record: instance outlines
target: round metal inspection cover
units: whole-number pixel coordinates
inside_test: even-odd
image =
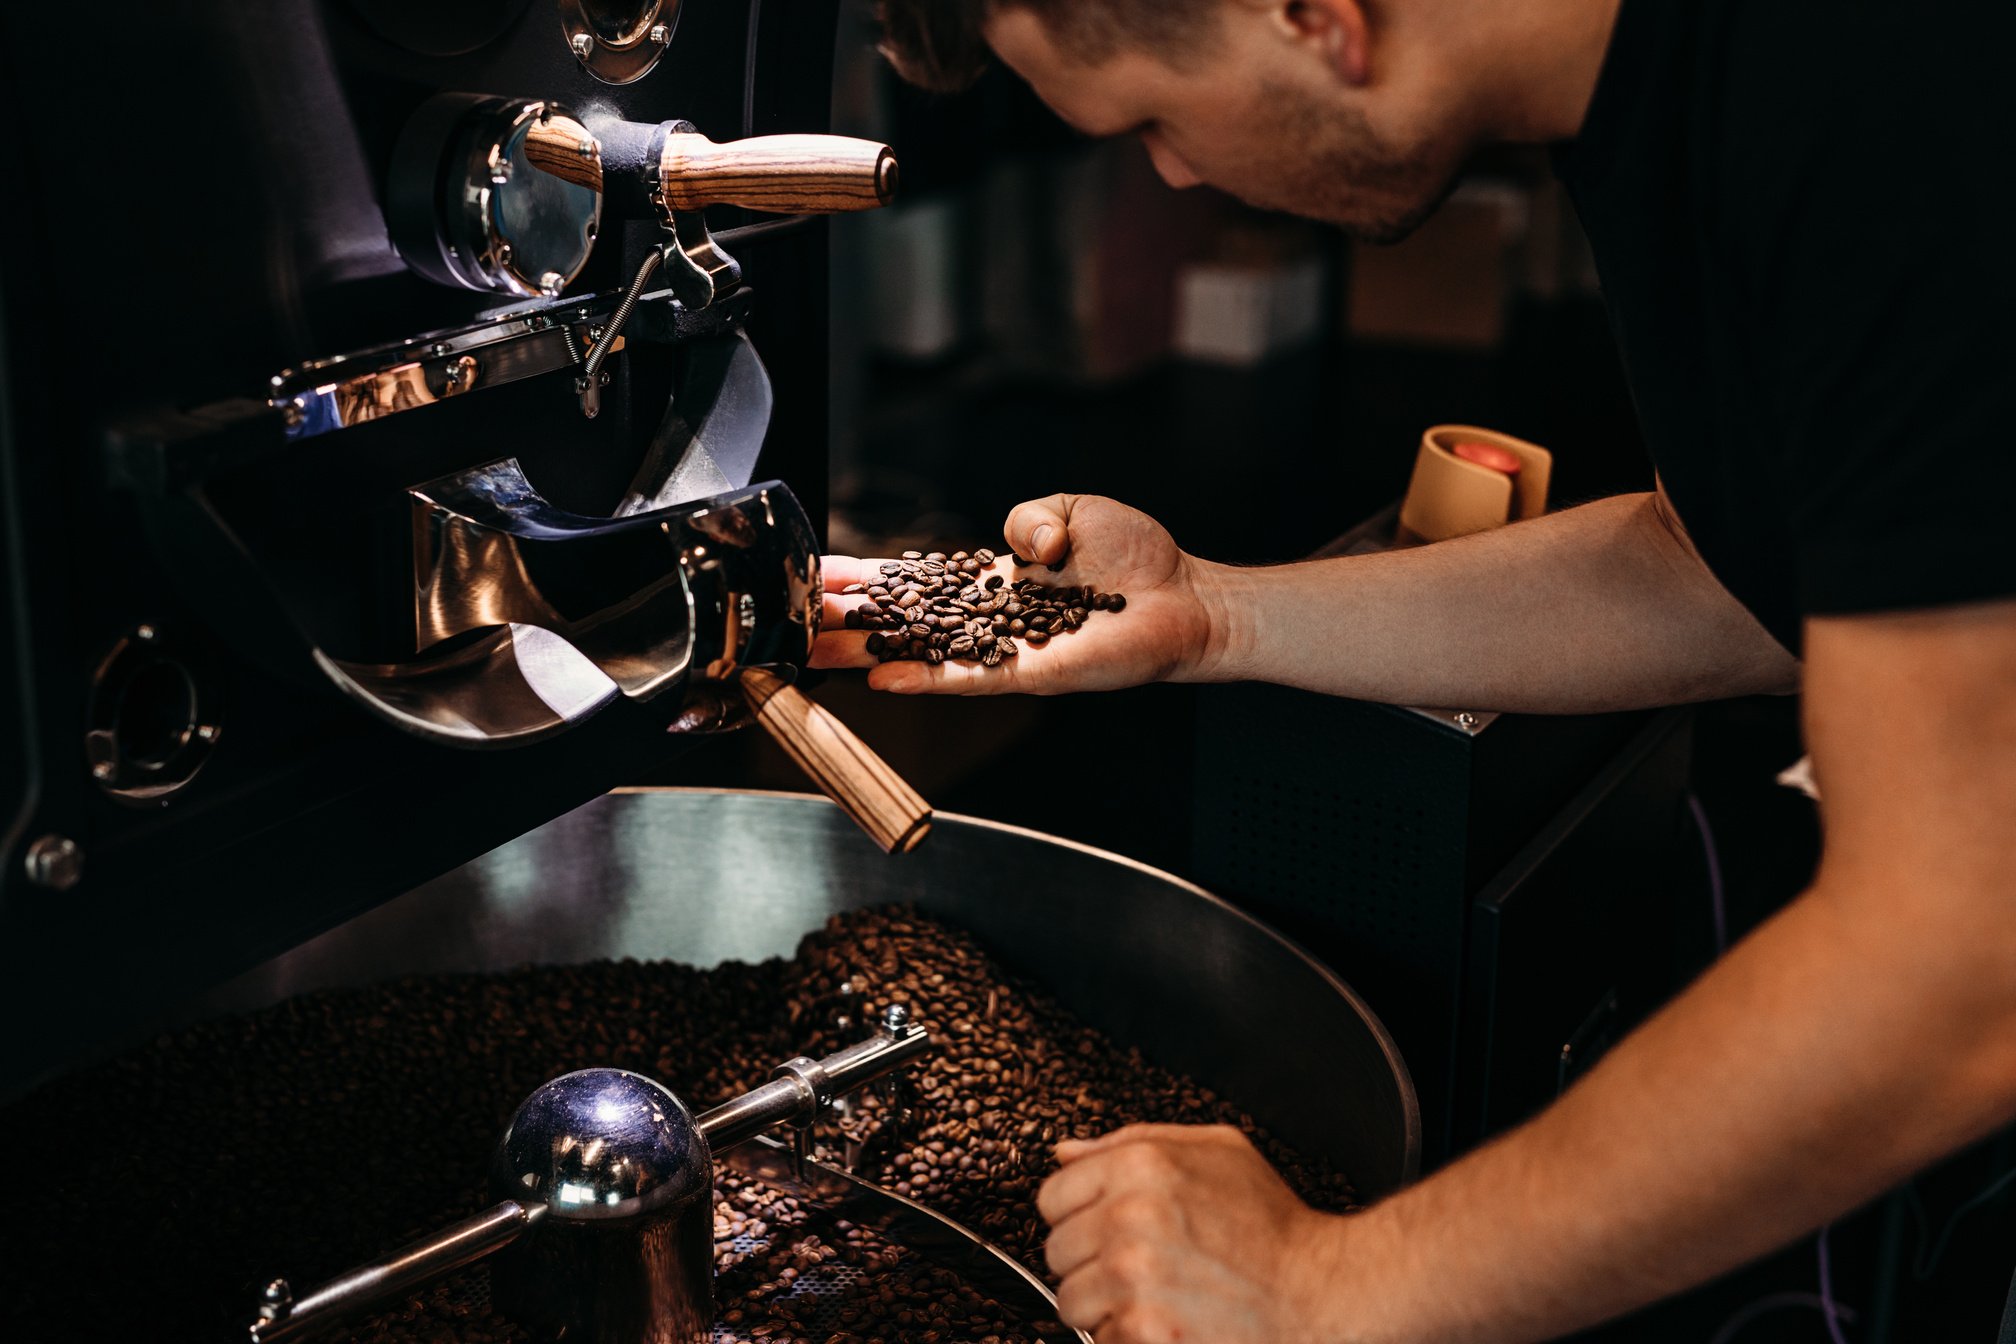
[[[561,26],[568,46],[585,69],[601,82],[620,85],[633,82],[648,74],[669,46],[677,27],[681,0],[559,0]]]

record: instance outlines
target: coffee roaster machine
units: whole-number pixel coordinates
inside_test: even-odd
[[[1335,976],[1249,917],[1162,873],[1023,832],[940,817],[793,687],[820,619],[828,261],[821,216],[884,205],[899,187],[889,148],[829,134],[834,5],[686,0],[297,0],[254,6],[195,0],[101,10],[88,45],[67,56],[19,9],[0,15],[8,82],[29,105],[64,108],[62,132],[24,142],[0,252],[0,522],[7,630],[0,765],[0,996],[8,1099],[162,1024],[390,975],[645,955],[696,963],[783,953],[833,911],[905,899],[962,926],[1097,1027],[1210,1084],[1375,1196],[1418,1170],[1421,1127],[1406,1069],[1377,1019]],[[522,1317],[585,1339],[700,1331],[704,1286],[668,1300],[656,1286],[694,1270],[653,1259],[706,1178],[711,1152],[805,1183],[807,1158],[760,1142],[929,1048],[897,1011],[851,1054],[785,1061],[777,1083],[699,1116],[650,1080],[591,1074],[531,1098],[507,1133],[563,1140],[589,1113],[597,1152],[623,1150],[651,1172],[595,1262],[650,1300],[653,1325],[570,1317],[624,1293],[548,1295]],[[326,1285],[275,1283],[247,1315],[255,1338],[305,1337],[416,1280],[490,1253],[577,1255],[558,1179],[533,1153],[473,1221]],[[717,733],[768,726],[832,799],[608,793]],[[1013,1294],[1013,1268],[965,1246],[971,1276]]]
[[[133,1011],[231,974],[642,773],[706,734],[805,710],[788,687],[816,629],[825,447],[826,251],[820,215],[882,206],[898,189],[895,157],[882,145],[826,135],[835,22],[830,7],[635,0],[463,0],[419,6],[343,0],[244,5],[115,6],[92,45],[87,98],[69,61],[39,59],[27,14],[5,15],[10,88],[67,109],[66,131],[35,144],[4,219],[4,516],[9,730],[0,775],[6,813],[0,905],[7,1017],[43,1028],[8,1038],[7,1075],[25,1079],[136,1025]],[[922,834],[917,801],[893,789],[896,846]]]

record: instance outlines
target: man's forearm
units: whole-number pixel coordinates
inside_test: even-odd
[[[1400,552],[1253,570],[1212,569],[1219,644],[1207,667],[1212,679],[1269,681],[1319,692],[1402,704],[1565,714],[1646,707],[1792,688],[1798,664],[1717,581],[1663,518],[1654,495],[1620,496],[1484,534]]]
[[[1873,916],[1866,901],[1817,889],[1760,930],[1537,1120],[1371,1211],[1338,1224],[1334,1338],[1358,1344],[1496,1344],[1551,1338],[1704,1281],[1863,1203],[1918,1167],[2007,1122],[2016,1111],[2016,1011],[2005,938],[1983,940],[1963,927],[1900,937],[1894,919]]]

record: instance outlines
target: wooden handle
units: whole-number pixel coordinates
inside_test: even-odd
[[[863,211],[889,204],[896,192],[899,172],[892,150],[873,141],[826,135],[783,135],[751,138],[720,145],[697,133],[667,135],[660,165],[662,192],[669,208],[689,212],[721,203],[772,213],[805,214]]]
[[[584,125],[570,117],[555,115],[532,123],[526,130],[524,145],[526,157],[535,167],[569,182],[599,192],[603,191],[603,171],[599,143]]]
[[[886,853],[898,853],[913,850],[928,834],[933,819],[930,807],[894,770],[836,718],[795,687],[762,669],[746,668],[738,676],[754,717],[799,765]]]

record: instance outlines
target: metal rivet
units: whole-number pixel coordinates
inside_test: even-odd
[[[134,637],[141,641],[153,641],[157,636],[157,629],[150,624],[142,624],[134,630]]]
[[[653,26],[649,32],[649,38],[655,45],[666,46],[671,42],[672,33],[669,26],[661,23]]]
[[[499,242],[495,248],[495,256],[498,264],[503,265],[509,264],[513,255],[513,247],[507,242]]]
[[[110,761],[101,761],[93,765],[91,773],[95,779],[102,781],[111,781],[116,774],[116,767]]]
[[[81,879],[84,857],[83,852],[76,842],[65,836],[50,834],[39,838],[28,847],[24,859],[27,878],[34,885],[57,891],[68,891],[75,887]]]
[[[208,724],[198,725],[195,735],[198,739],[206,743],[214,742],[220,734],[217,725]]]
[[[573,37],[570,44],[574,53],[581,61],[586,62],[594,52],[595,46],[595,41],[592,35],[587,33],[580,33]]]
[[[565,277],[558,272],[548,271],[541,276],[540,283],[540,290],[548,296],[557,296],[565,286]]]
[[[577,154],[584,159],[591,159],[595,157],[598,149],[597,142],[591,138],[584,138],[577,143]]]
[[[1478,718],[1474,713],[1462,712],[1455,715],[1455,721],[1458,726],[1467,730],[1476,728],[1478,724]]]

